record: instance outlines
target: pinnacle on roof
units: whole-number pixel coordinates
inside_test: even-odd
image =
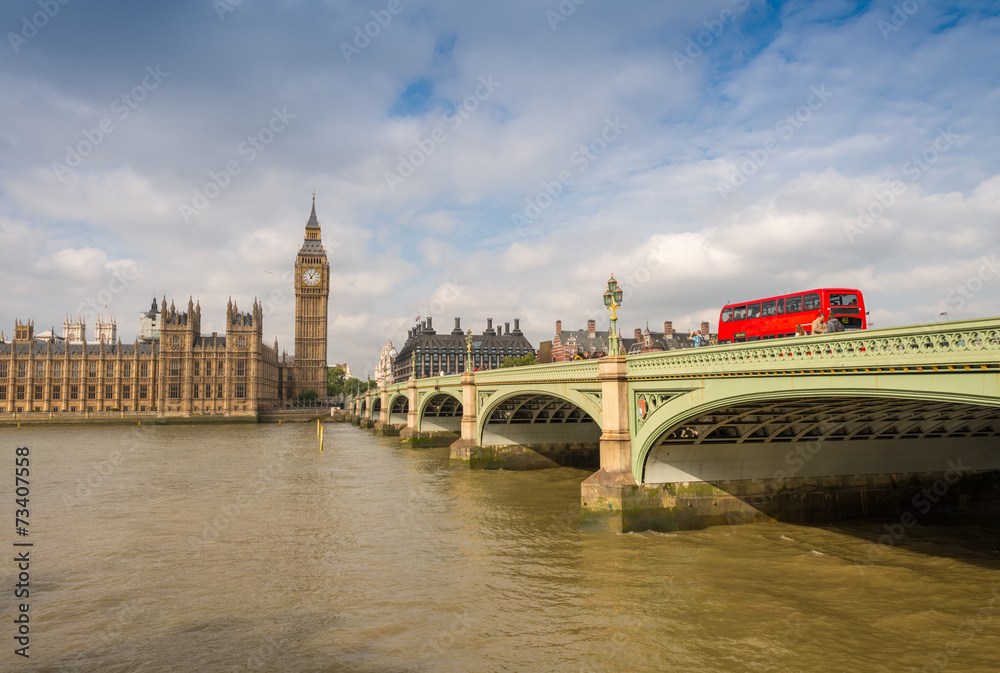
[[[306,226],[307,229],[312,228],[320,229],[320,225],[316,214],[315,203],[315,192],[314,190],[312,201],[312,208],[310,216]]]

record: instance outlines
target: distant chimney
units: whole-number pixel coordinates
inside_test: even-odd
[[[460,330],[461,329],[460,324],[460,319],[461,318],[457,317],[455,319],[455,328],[456,330]]]
[[[515,333],[519,333],[520,332],[519,327],[519,319],[515,319],[514,322],[514,329]]]
[[[643,341],[642,331],[641,328],[635,328],[634,331],[634,338],[639,342]]]
[[[556,334],[560,334],[562,330],[562,325],[561,320],[557,320],[556,322],[555,329]],[[515,321],[515,326],[517,323],[517,321]]]
[[[431,330],[432,328],[432,317],[428,317],[426,320],[426,329]]]
[[[492,330],[493,329],[492,324],[492,318],[488,318],[487,321],[487,328],[488,330]]]
[[[504,331],[505,334],[509,334],[510,332],[510,324],[509,322],[505,322],[505,326]]]
[[[703,321],[701,324],[701,333],[703,337],[708,337],[710,333],[710,327],[709,322]]]
[[[587,329],[588,333],[588,337],[593,338],[596,336],[596,322],[593,318],[588,321],[588,327]]]
[[[672,326],[672,321],[664,321],[664,333],[665,337],[670,338],[674,334],[674,330]]]

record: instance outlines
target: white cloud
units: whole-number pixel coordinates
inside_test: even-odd
[[[38,60],[21,59],[0,85],[5,160],[0,168],[0,280],[9,291],[0,318],[9,327],[15,316],[52,321],[104,288],[114,269],[135,277],[111,302],[126,337],[152,296],[201,298],[206,328],[221,330],[228,296],[246,307],[257,297],[270,301],[264,329],[291,351],[294,303],[289,275],[314,190],[332,269],[330,361],[364,361],[390,337],[399,343],[415,314],[432,309],[437,327],[450,329],[454,314],[473,327],[518,316],[532,341],[550,338],[555,319],[581,327],[590,316],[606,321],[600,295],[610,272],[630,288],[622,324],[639,326],[672,318],[679,330],[716,317],[724,301],[827,284],[851,284],[864,289],[880,325],[926,319],[948,308],[948,294],[1000,243],[1000,121],[993,112],[998,101],[996,19],[929,3],[899,32],[884,40],[875,23],[892,10],[886,1],[857,12],[846,3],[792,3],[767,10],[758,2],[680,71],[671,56],[734,2],[724,0],[686,5],[652,2],[583,5],[553,32],[540,5],[522,0],[475,7],[445,0],[430,11],[407,10],[349,65],[332,49],[368,13],[360,5],[313,12],[305,25],[295,5],[241,4],[239,21],[204,22],[183,6],[120,9],[113,23],[100,10],[79,18],[75,33],[30,45]],[[136,84],[146,64],[160,64],[172,74],[62,182],[52,172],[52,164],[110,113],[110,101]],[[383,175],[440,126],[448,138],[393,192]],[[177,208],[234,158],[241,169],[201,213],[185,221]],[[567,169],[574,178],[527,229],[517,232],[509,218]],[[237,148],[283,105],[297,116],[250,162]],[[853,243],[843,228],[898,179],[907,187]],[[629,127],[581,171],[572,154],[601,133],[605,118],[618,114]],[[429,110],[409,117],[390,116],[400,92],[421,77],[435,90]],[[444,115],[490,75],[502,84],[456,129]],[[948,126],[960,138],[915,178],[905,168]],[[718,191],[771,137],[779,142],[737,191],[722,199]],[[807,102],[813,86],[833,92],[786,138],[775,125]],[[1000,283],[986,283],[952,317],[995,312]],[[152,18],[163,30],[128,41],[118,28],[149,26]],[[445,304],[439,295],[449,282],[463,290]]]

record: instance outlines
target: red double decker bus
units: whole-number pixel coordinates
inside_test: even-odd
[[[719,344],[736,343],[794,336],[797,326],[801,325],[807,334],[811,332],[811,324],[820,311],[828,318],[837,317],[847,330],[867,329],[866,313],[862,293],[856,289],[826,288],[727,305],[721,310],[718,332]]]

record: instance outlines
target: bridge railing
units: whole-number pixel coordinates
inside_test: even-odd
[[[832,368],[941,367],[992,364],[1000,363],[1000,318],[983,319],[798,337],[670,351],[628,357],[628,377],[639,378],[646,376],[759,371],[795,371]]]
[[[524,382],[544,382],[594,380],[598,379],[598,360],[591,359],[554,363],[550,363],[488,370],[476,372],[475,378],[477,386],[508,383],[513,381]]]

